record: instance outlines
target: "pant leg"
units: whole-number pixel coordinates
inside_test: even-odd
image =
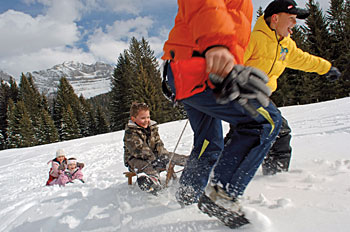
[[[199,198],[208,182],[209,175],[214,165],[223,149],[222,126],[221,121],[206,114],[186,104],[186,100],[183,103],[188,116],[191,127],[194,133],[194,137],[193,148],[181,176],[179,181],[181,186],[188,186],[192,187],[195,198]]]
[[[267,155],[262,164],[263,174],[266,175],[272,175],[282,171],[288,171],[289,166],[290,162],[292,149],[290,145],[291,135],[291,130],[286,119],[282,116],[282,126],[280,131],[277,137],[275,142],[269,151],[268,155]]]
[[[222,185],[222,187],[226,189],[228,193],[234,196],[238,196],[242,194],[266,155],[280,128],[281,124],[281,117],[276,107],[272,104],[263,109],[257,101],[251,101],[249,102],[261,111],[261,115],[253,119],[239,104],[234,101],[223,105],[217,104],[213,95],[212,91],[209,89],[204,92],[193,96],[183,101],[186,110],[189,114],[190,121],[196,121],[195,125],[191,125],[195,133],[195,145],[199,144],[192,152],[190,160],[190,165],[198,169],[204,166],[198,159],[192,159],[198,155],[198,147],[201,147],[199,142],[204,140],[203,134],[207,136],[210,134],[208,146],[201,155],[208,158],[213,153],[216,157],[220,156],[216,164],[213,174],[213,183]],[[234,136],[223,149],[211,145],[212,141],[223,143],[222,129],[220,121],[220,126],[212,124],[209,119],[216,121],[223,120],[230,123],[236,128]],[[197,115],[206,115],[196,119],[190,111],[195,111]],[[220,132],[210,129],[220,127]],[[211,125],[211,127],[207,128],[202,125]],[[185,180],[191,176],[184,176]],[[207,172],[211,169],[203,169]],[[203,127],[205,131],[199,130]],[[198,176],[204,180],[202,175]],[[201,131],[197,135],[196,131]],[[197,185],[197,189],[202,185]]]
[[[241,195],[258,168],[275,138],[281,126],[281,117],[276,107],[272,103],[264,109],[256,100],[250,100],[250,103],[261,113],[258,117],[252,118],[248,112],[240,105],[236,101],[232,101],[226,104],[217,104],[212,90],[208,88],[203,92],[182,100],[189,118],[194,134],[194,146],[189,159],[180,179],[180,184],[192,186],[197,193],[203,192],[208,180],[210,172],[216,163],[213,176],[213,183],[222,185],[230,195]],[[224,120],[239,129],[237,133],[236,138],[231,140],[230,145],[223,148],[223,138],[221,120]],[[171,67],[167,74],[170,81],[170,86],[173,90]]]

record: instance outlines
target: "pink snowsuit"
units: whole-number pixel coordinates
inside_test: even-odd
[[[68,169],[67,169],[64,171],[59,170],[59,175],[57,179],[53,180],[50,184],[50,185],[54,185],[58,184],[60,186],[65,186],[65,184],[66,184],[73,181],[73,180],[77,179],[83,182],[84,184],[83,178],[83,174],[80,168],[77,168],[73,170],[72,171]]]
[[[57,159],[57,158],[54,159],[48,162],[49,164],[51,161],[52,166],[49,172],[49,177],[47,181],[46,185],[50,185],[50,184],[53,180],[57,179],[59,175],[59,171],[58,169],[61,164]],[[62,162],[65,167],[66,169],[67,167],[67,161],[65,158]]]

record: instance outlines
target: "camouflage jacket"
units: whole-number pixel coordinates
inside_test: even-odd
[[[130,120],[126,126],[124,137],[124,162],[127,167],[128,161],[134,158],[141,159],[148,161],[152,161],[156,160],[159,156],[168,156],[169,152],[164,148],[164,144],[160,138],[158,131],[158,127],[156,122],[151,120],[150,126],[146,129],[139,126]]]

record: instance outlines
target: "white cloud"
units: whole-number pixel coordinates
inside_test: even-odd
[[[103,0],[103,2],[104,4],[115,12],[122,12],[137,15],[141,12],[142,9],[141,8],[140,0]]]
[[[18,55],[33,52],[39,49],[67,45],[73,45],[79,38],[79,33],[75,23],[64,23],[51,20],[44,16],[38,16],[34,18],[29,15],[16,11],[10,10],[0,15],[0,29],[1,33],[0,40],[0,58],[2,58],[11,55]]]
[[[41,68],[48,68],[56,64],[65,60],[76,60],[93,62],[92,55],[86,54],[80,49],[75,48],[75,44],[81,39],[81,35],[79,31],[76,23],[81,17],[82,6],[79,0],[23,0],[28,4],[37,3],[41,3],[45,5],[45,12],[34,17],[25,13],[13,10],[9,10],[0,15],[0,29],[1,33],[0,40],[0,67],[15,77],[18,77],[20,73]]]
[[[110,26],[106,26],[106,32],[103,31],[102,28],[98,28],[89,38],[88,42],[87,42],[90,52],[99,59],[107,61],[111,63],[116,61],[119,55],[123,51],[128,48],[130,39],[133,37],[140,39],[143,37],[149,39],[148,34],[149,29],[153,26],[153,20],[148,17],[138,17],[133,19],[122,21],[116,21]]]
[[[148,36],[148,32],[150,28],[151,28],[153,24],[153,20],[149,17],[138,17],[133,19],[122,21],[115,21],[113,25],[111,26],[106,26],[107,33],[112,36],[116,39],[130,38],[133,37],[140,38],[143,36]]]
[[[88,44],[91,54],[99,60],[104,61],[108,63],[115,63],[120,53],[121,53],[126,49],[128,48],[129,44],[126,42],[115,40],[111,37],[107,35],[102,35],[102,37],[97,40],[93,42],[89,42]]]
[[[47,17],[55,21],[59,22],[70,23],[80,20],[84,7],[80,0],[52,0],[48,1],[49,5],[48,4],[49,7],[46,13]]]

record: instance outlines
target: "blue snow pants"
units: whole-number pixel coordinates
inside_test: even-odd
[[[225,104],[218,104],[211,89],[207,88],[205,91],[194,95],[181,101],[187,113],[194,135],[194,144],[189,158],[180,178],[180,185],[185,186],[191,186],[195,192],[195,198],[198,199],[203,192],[208,182],[209,176],[212,170],[211,180],[212,184],[216,184],[224,188],[229,195],[236,197],[241,196],[269,150],[277,135],[281,126],[281,115],[275,106],[271,102],[268,107],[262,107],[257,101],[253,100],[248,101],[259,111],[259,116],[254,118],[239,104],[235,100]],[[222,120],[227,122],[235,127],[234,132],[224,147],[222,124]],[[169,64],[167,73],[169,86],[175,93],[174,78]]]

